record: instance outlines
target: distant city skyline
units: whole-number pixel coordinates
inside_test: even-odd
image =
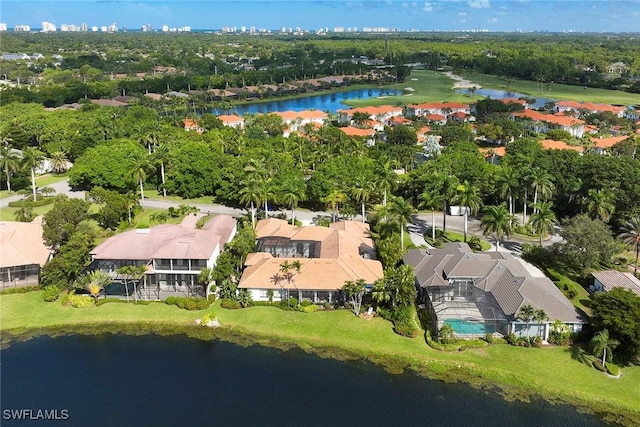
[[[640,0],[613,1],[475,0],[418,1],[372,0],[351,1],[291,0],[284,1],[224,0],[177,1],[92,0],[58,1],[52,0],[3,0],[0,4],[0,21],[12,29],[18,25],[28,25],[33,29],[40,28],[43,22],[54,23],[59,30],[62,24],[105,26],[115,23],[120,30],[124,26],[131,30],[137,30],[148,24],[155,30],[161,30],[163,25],[176,28],[189,27],[194,30],[219,29],[226,27],[265,29],[296,28],[313,31],[318,29],[355,28],[359,31],[368,28],[426,31],[515,31],[640,32]]]

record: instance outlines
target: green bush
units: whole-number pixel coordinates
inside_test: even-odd
[[[177,297],[173,296],[169,296],[163,301],[168,305],[175,305],[176,303]]]
[[[494,337],[492,333],[486,333],[485,336],[485,341],[490,344],[494,342]]]
[[[43,288],[43,300],[46,302],[53,302],[57,300],[59,296],[60,291],[57,286],[53,285],[50,285]]]
[[[69,294],[65,292],[63,293],[62,293],[59,299],[62,306],[66,306],[69,305]]]
[[[69,294],[69,301],[73,307],[78,308],[83,308],[92,307],[95,305],[95,301],[93,297],[88,295],[83,295]]]
[[[506,338],[507,343],[511,345],[517,345],[517,343],[518,339],[514,333],[510,333]]]
[[[221,300],[221,307],[227,309],[238,309],[242,308],[240,303],[233,299],[231,299],[226,298]]]
[[[32,208],[44,206],[51,204],[55,201],[55,197],[45,197],[38,200],[34,202],[29,200],[22,200],[10,202],[9,201],[8,206],[13,208],[20,207],[24,204]]]
[[[618,376],[620,372],[620,368],[616,365],[612,363],[607,363],[606,366],[606,370],[610,375],[614,376]]]
[[[333,309],[333,305],[331,303],[327,302],[323,303],[324,309]]]
[[[175,297],[175,305],[179,308],[192,311],[201,310],[208,308],[211,304],[211,302],[205,298],[199,297],[187,298],[189,297]]]
[[[39,286],[25,286],[27,287],[22,287],[6,289],[2,291],[0,291],[0,295],[5,295],[19,293],[25,293],[33,291],[36,291],[40,289]]]
[[[302,301],[301,301],[300,305],[303,307],[307,307],[313,304],[311,302],[310,300],[304,300]]]
[[[201,326],[206,327],[209,322],[216,319],[216,317],[215,313],[211,312],[212,313],[206,313],[201,319]]]
[[[147,300],[138,300],[134,302],[134,304],[139,305],[148,305],[153,301]]]
[[[602,372],[607,372],[607,369],[602,365],[601,360],[597,359],[592,362],[592,366],[596,369]]]
[[[216,299],[216,295],[213,293],[211,293],[207,298],[210,303],[214,303]]]
[[[314,312],[318,310],[318,306],[314,304],[309,305],[305,305],[307,306],[301,304],[298,309],[302,312],[309,313]]]
[[[298,305],[298,299],[294,297],[290,297],[289,300],[288,305],[292,307],[297,307]]]

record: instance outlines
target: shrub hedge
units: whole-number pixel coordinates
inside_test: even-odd
[[[43,300],[46,302],[53,302],[57,300],[59,296],[60,291],[58,287],[54,285],[50,285],[43,288]]]

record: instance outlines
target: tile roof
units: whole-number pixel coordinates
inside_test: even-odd
[[[584,152],[584,148],[580,146],[572,146],[563,141],[549,140],[542,140],[541,143],[544,149],[551,150],[549,149],[562,150],[571,150],[576,151],[581,153]]]
[[[583,120],[577,119],[569,116],[561,115],[544,114],[537,111],[528,109],[524,111],[520,112],[513,113],[513,116],[527,118],[536,121],[550,123],[562,126],[569,127],[575,125],[584,125],[585,123]]]
[[[209,259],[216,248],[223,245],[226,241],[224,237],[229,236],[235,226],[235,219],[229,217],[230,219],[209,220],[208,226],[201,229],[188,228],[181,225],[164,224],[141,230],[130,230],[110,237],[91,251],[94,259],[111,260],[115,259],[130,260],[148,260],[161,258],[180,259]]]
[[[586,102],[584,103],[573,101],[558,101],[555,103],[556,107],[561,107],[571,109],[578,110],[582,109],[594,112],[612,112],[617,114],[625,110],[625,106],[616,106],[608,104],[599,104]]]
[[[233,123],[244,123],[244,118],[236,115],[219,115],[218,117],[222,122],[226,124]]]
[[[465,279],[473,281],[474,286],[491,294],[505,315],[514,317],[523,304],[530,304],[536,308],[543,308],[552,319],[558,319],[564,322],[576,322],[582,320],[576,310],[551,280],[545,277],[532,277],[522,263],[508,252],[490,253],[472,253],[467,244],[454,244],[446,243],[442,249],[410,250],[403,258],[405,263],[412,266],[418,283],[423,288],[450,286],[448,279]]]
[[[624,135],[622,136],[611,137],[605,138],[592,138],[591,141],[593,143],[595,147],[602,148],[610,148],[616,144],[630,137]]]
[[[8,221],[0,221],[0,267],[7,267],[36,264],[43,266],[49,258],[51,252],[45,245],[42,238],[42,217],[37,217],[32,223]]]
[[[593,277],[599,281],[603,286],[605,291],[610,291],[616,287],[621,287],[630,290],[639,295],[640,295],[640,280],[635,277],[629,272],[622,272],[614,270],[607,270],[605,271],[592,272]]]
[[[364,129],[358,128],[351,126],[348,126],[344,127],[339,127],[339,128],[342,132],[348,136],[366,137],[370,137],[374,135],[375,135],[376,131],[373,129]]]

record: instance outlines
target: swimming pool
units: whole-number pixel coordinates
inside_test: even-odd
[[[496,332],[496,324],[483,322],[479,321],[472,321],[460,319],[446,319],[443,323],[448,324],[452,327],[456,334],[483,335],[487,333],[492,333]]]

